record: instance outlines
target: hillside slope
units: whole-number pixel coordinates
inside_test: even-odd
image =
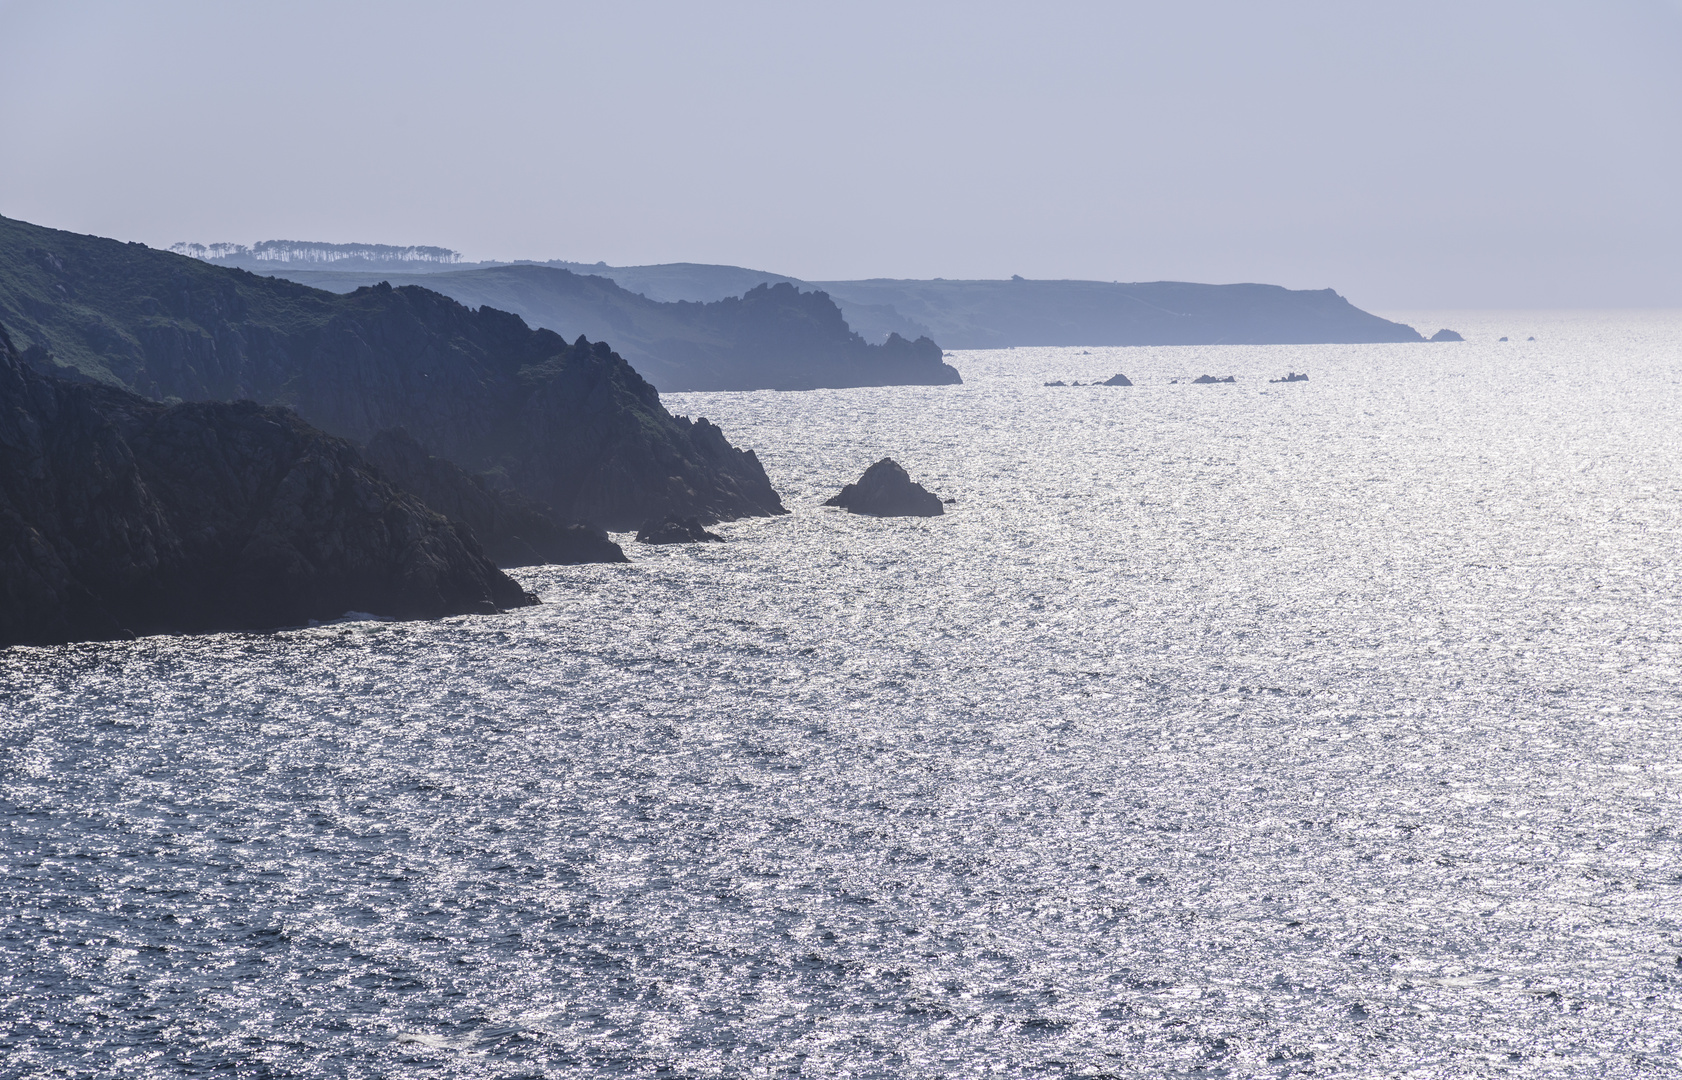
[[[371,271],[280,268],[268,272],[320,288],[343,292],[385,281],[395,286],[416,285],[435,290],[473,308],[483,305],[517,313],[532,324],[564,334],[611,340],[619,353],[661,391],[841,388],[857,386],[954,384],[962,381],[956,370],[942,361],[942,348],[927,339],[911,341],[891,334],[882,344],[870,345],[850,327],[838,307],[821,291],[802,291],[787,282],[762,283],[737,295],[703,302],[662,302],[626,289],[608,278],[544,266],[516,265],[456,271],[394,274]]]
[[[160,400],[238,400],[286,405],[328,432],[363,443],[387,428],[403,428],[437,454],[499,485],[517,489],[567,519],[620,530],[669,513],[694,514],[711,521],[785,512],[754,454],[732,448],[716,426],[668,414],[653,387],[603,342],[566,341],[550,331],[530,329],[517,315],[488,308],[475,310],[421,287],[377,287],[339,295],[131,244],[47,229],[0,217],[0,316],[33,366],[50,371],[62,366]]]

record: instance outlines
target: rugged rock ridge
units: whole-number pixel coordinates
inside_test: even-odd
[[[548,564],[567,564],[629,561],[621,548],[601,531],[590,526],[561,524],[544,508],[514,491],[496,491],[447,460],[433,455],[403,429],[388,429],[377,434],[362,450],[364,457],[392,482],[422,499],[432,509],[468,527],[486,555],[500,568]]]
[[[113,638],[136,634],[266,628],[337,617],[351,610],[409,619],[495,610],[532,604],[536,599],[490,564],[471,537],[369,469],[352,446],[309,427],[290,411],[247,402],[162,405],[111,387],[75,384],[27,369],[0,327],[0,644]]]
[[[668,414],[653,387],[606,345],[530,329],[518,316],[488,308],[473,310],[425,288],[372,287],[341,296],[144,247],[0,220],[0,321],[10,321],[15,338],[88,375],[159,399],[251,400],[293,407],[308,423],[361,443],[387,428],[404,427],[433,451],[473,473],[490,473],[565,519],[620,529],[666,513],[695,514],[709,521],[785,512],[754,454],[733,449],[714,425]]]

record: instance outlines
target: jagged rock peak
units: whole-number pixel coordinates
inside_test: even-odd
[[[880,517],[893,516],[938,516],[944,513],[941,499],[910,479],[906,471],[890,458],[883,458],[868,468],[856,483],[846,485],[839,494],[826,501],[823,505],[844,508],[853,513]]]

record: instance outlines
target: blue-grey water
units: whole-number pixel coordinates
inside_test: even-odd
[[[0,652],[0,1077],[535,1077],[1662,1076],[1682,1071],[1682,562],[1682,314],[1460,314],[1465,345],[1041,349],[957,354],[963,387],[669,396],[673,411],[707,415],[761,454],[792,515],[720,526],[728,544],[629,549],[633,564],[517,571],[546,603],[505,615]],[[955,505],[940,519],[870,520],[817,505],[883,454]],[[1138,386],[1046,388],[1123,371]],[[1173,384],[1204,372],[1239,377],[1235,386]]]

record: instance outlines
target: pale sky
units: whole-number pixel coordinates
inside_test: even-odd
[[[877,276],[1249,281],[1338,290],[1362,307],[1682,306],[1682,4],[1679,0],[1322,2],[874,3],[205,2],[93,3],[0,0],[0,215],[152,244],[283,239],[448,245],[473,258],[728,262],[818,280]]]

